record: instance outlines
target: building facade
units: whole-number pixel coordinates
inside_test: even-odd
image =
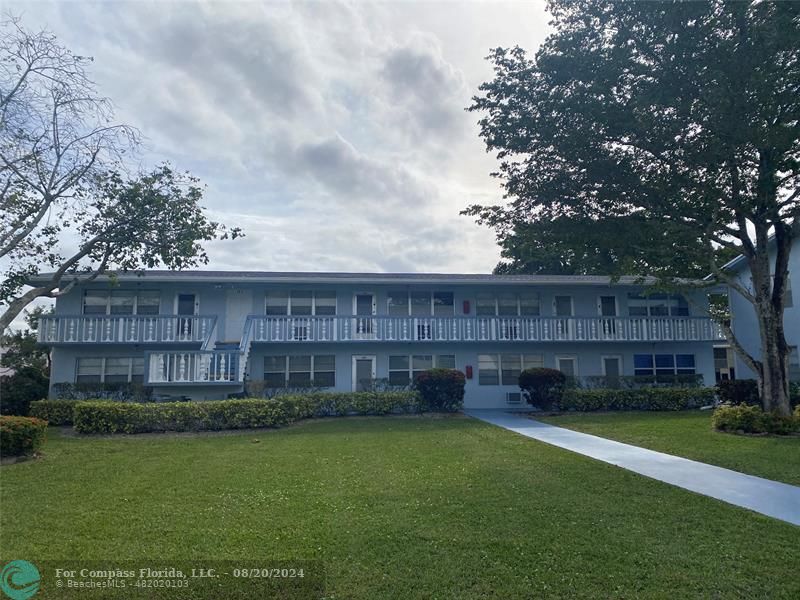
[[[188,271],[184,272],[149,271],[142,274],[119,274],[114,285],[100,281],[79,285],[57,300],[54,316],[43,319],[39,328],[40,341],[52,347],[51,384],[140,382],[153,387],[155,394],[211,399],[242,391],[245,383],[268,388],[316,386],[339,391],[363,389],[378,380],[393,385],[407,384],[417,372],[433,367],[457,368],[467,375],[466,408],[503,408],[521,405],[517,380],[520,370],[538,365],[559,369],[571,376],[700,375],[708,386],[715,381],[714,348],[724,337],[705,312],[706,300],[701,292],[694,298],[648,293],[630,277],[615,282],[601,276],[510,276],[480,275],[219,272]]]

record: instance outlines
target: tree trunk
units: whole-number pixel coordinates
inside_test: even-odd
[[[763,351],[762,355],[761,370],[758,377],[760,393],[764,410],[787,416],[791,414],[789,395],[788,362],[788,347],[785,341],[782,319],[775,318],[774,314],[765,314],[759,309],[759,318]]]

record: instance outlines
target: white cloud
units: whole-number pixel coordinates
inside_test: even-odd
[[[164,160],[191,171],[209,185],[205,203],[217,219],[246,229],[246,240],[210,244],[211,268],[296,270],[421,271],[489,271],[499,258],[493,235],[457,213],[470,203],[500,201],[500,187],[488,174],[496,167],[477,135],[477,115],[463,111],[481,82],[491,77],[491,67],[483,59],[491,46],[518,44],[534,49],[547,33],[542,4],[490,2],[443,3],[281,2],[37,2],[6,5],[30,27],[48,26],[73,51],[94,56],[94,73],[102,91],[116,102],[119,118],[140,128],[148,139],[142,160],[147,165]]]

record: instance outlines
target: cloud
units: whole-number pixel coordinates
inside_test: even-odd
[[[463,111],[481,82],[491,77],[491,67],[483,59],[490,47],[520,43],[532,49],[545,37],[546,29],[541,4],[499,3],[218,2],[36,2],[34,11],[23,3],[7,3],[30,28],[47,27],[75,52],[96,57],[92,69],[101,91],[113,99],[119,119],[139,127],[148,139],[140,160],[146,167],[166,159],[200,177],[208,186],[204,202],[215,219],[245,228],[247,239],[210,244],[211,268],[295,270],[428,271],[490,271],[499,257],[493,234],[457,213],[470,203],[496,203],[502,198],[498,182],[487,176],[496,166],[477,135],[476,116]]]

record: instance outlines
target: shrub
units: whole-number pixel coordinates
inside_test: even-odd
[[[545,368],[532,368],[521,372],[519,378],[519,385],[528,403],[543,410],[549,410],[559,404],[564,393],[566,382],[566,376],[558,370]]]
[[[49,378],[38,369],[34,367],[22,367],[11,374],[0,377],[0,414],[24,416],[29,414],[29,405],[31,401],[39,400],[47,397],[49,389]]]
[[[645,388],[640,390],[622,389],[567,389],[558,404],[559,410],[584,412],[595,411],[617,411],[634,410],[657,411],[669,411],[690,409],[712,404],[714,399],[715,388]]]
[[[578,384],[569,387],[581,387],[591,389],[634,389],[672,387],[703,387],[703,376],[699,374],[676,374],[672,375],[658,374],[659,375],[617,376],[613,377],[607,376],[587,376],[575,378]]]
[[[282,426],[301,419],[317,416],[356,414],[387,414],[393,412],[417,412],[419,408],[418,394],[411,392],[392,392],[386,393],[359,392],[355,393],[320,393],[301,396],[281,396],[271,399],[241,399],[189,402],[141,403],[103,401],[79,401],[74,404],[74,428],[81,433],[137,433],[167,431],[197,431]]]
[[[759,395],[757,381],[753,379],[738,379],[734,380],[725,380],[718,382],[716,387],[718,397],[721,403],[735,405],[745,404],[755,406],[761,406],[761,401]]]
[[[84,400],[103,399],[130,402],[150,402],[154,400],[152,387],[133,382],[103,383],[99,382],[93,383],[76,383],[62,382],[53,385],[53,395],[56,399],[67,400]]]
[[[800,429],[800,412],[796,411],[794,416],[783,416],[772,413],[765,413],[760,407],[746,404],[738,405],[723,405],[715,409],[712,418],[712,426],[719,431],[754,433],[768,433],[782,435],[790,434]]]
[[[454,412],[462,409],[466,379],[463,373],[455,369],[435,368],[423,372],[417,375],[414,382],[415,388],[419,393],[422,409],[428,411]]]
[[[16,416],[0,416],[0,455],[4,457],[13,456],[31,455],[38,451],[45,441],[47,422],[36,418]]]
[[[58,426],[69,425],[73,424],[73,410],[78,400],[39,400],[30,403],[30,416],[38,418],[47,421],[49,425],[54,425]]]

